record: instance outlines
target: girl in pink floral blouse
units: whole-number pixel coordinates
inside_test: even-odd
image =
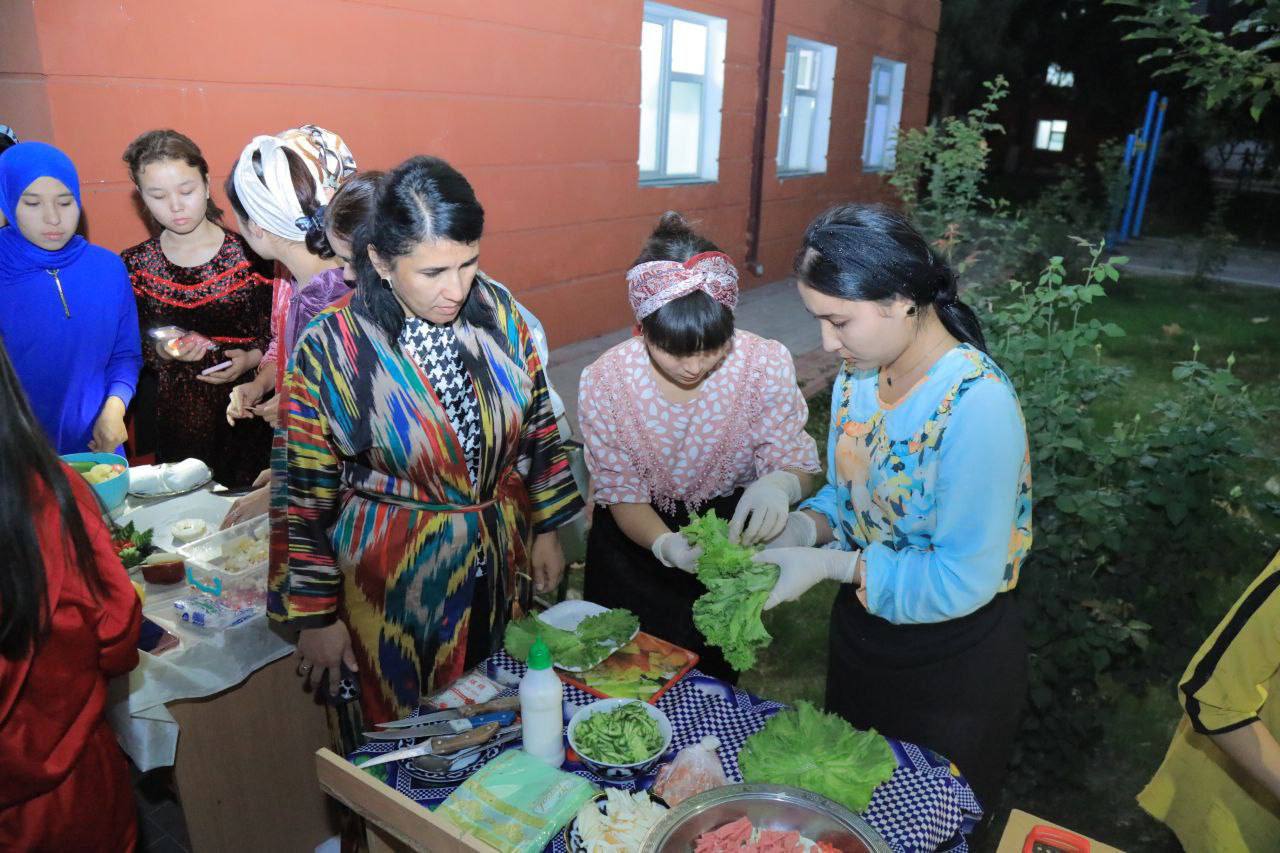
[[[703,672],[729,680],[737,679],[717,648],[707,646],[692,623],[692,602],[705,591],[693,575],[699,553],[678,532],[693,512],[711,508],[730,521],[731,537],[748,545],[769,540],[783,531],[790,507],[806,493],[820,467],[813,439],[804,432],[808,407],[797,385],[792,357],[782,344],[734,328],[733,310],[738,296],[737,272],[731,260],[674,213],[664,215],[628,275],[629,296],[641,334],[609,350],[583,372],[579,394],[579,415],[596,508],[588,543],[585,598],[607,606],[625,607],[638,614],[643,630],[699,653]]]

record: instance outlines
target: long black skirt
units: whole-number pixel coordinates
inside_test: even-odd
[[[650,550],[633,543],[618,526],[608,506],[598,505],[595,509],[588,539],[584,593],[586,599],[608,607],[623,607],[635,613],[640,621],[641,630],[698,654],[701,660],[696,667],[706,674],[736,684],[738,675],[726,661],[718,647],[708,645],[692,621],[692,605],[706,590],[695,576],[682,570],[665,566],[655,558]],[[708,504],[721,518],[730,519],[742,494],[742,489],[715,499]],[[654,506],[655,511],[671,529],[678,530],[689,522],[689,514],[681,507],[673,515]]]
[[[1021,610],[1013,594],[999,594],[992,602],[968,616],[940,623],[900,626],[868,613],[857,599],[853,587],[845,585],[837,597],[832,612],[826,707],[859,728],[874,728],[881,734],[930,748],[955,763],[975,791],[985,810],[995,805],[1005,776],[1026,695],[1028,672],[1027,649]]]

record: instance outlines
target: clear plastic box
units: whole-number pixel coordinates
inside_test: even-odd
[[[235,607],[265,607],[269,545],[269,524],[267,516],[263,515],[240,523],[177,548],[186,561],[187,583],[194,590],[219,599]]]

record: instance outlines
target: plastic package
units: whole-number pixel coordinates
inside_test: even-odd
[[[671,763],[661,768],[653,785],[653,792],[662,798],[673,808],[685,799],[714,788],[727,785],[728,781],[717,753],[720,743],[719,739],[713,736],[708,736],[681,749]]]
[[[575,816],[582,805],[592,799],[596,792],[595,786],[582,777],[553,768],[522,750],[508,750],[489,762],[452,793],[437,812],[452,821],[461,829],[499,850],[515,853],[537,853]]]
[[[269,523],[265,516],[252,518],[189,543],[181,545],[176,551],[187,560],[186,573],[187,581],[193,592],[219,599],[232,608],[265,608],[268,567]]]
[[[552,669],[551,652],[539,636],[534,642],[528,658],[528,670],[520,682],[519,695],[523,728],[523,750],[554,767],[560,767],[565,761],[563,708],[563,684]]]
[[[503,688],[482,674],[477,667],[465,673],[446,688],[423,699],[422,703],[425,707],[439,710],[484,703],[496,698]]]
[[[203,594],[197,594],[175,600],[173,605],[180,615],[183,622],[196,627],[218,630],[223,630],[242,623],[262,612],[263,608],[255,606],[238,606],[230,604],[222,599]]]

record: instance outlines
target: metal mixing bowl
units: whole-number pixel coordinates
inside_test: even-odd
[[[695,842],[700,835],[745,816],[758,828],[798,832],[809,840],[826,842],[844,853],[889,853],[890,848],[879,834],[860,817],[837,803],[812,792],[788,786],[753,784],[737,784],[714,789],[695,796],[679,804],[649,832],[641,848],[642,853],[687,853],[694,850]]]

